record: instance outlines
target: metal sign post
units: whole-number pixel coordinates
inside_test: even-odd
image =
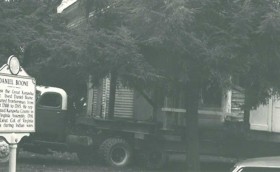
[[[9,144],[10,151],[9,164],[9,172],[16,172],[16,160],[17,152],[16,154],[17,150],[17,142],[18,144],[20,140],[25,136],[29,136],[29,133],[5,133],[0,135],[3,136]]]
[[[0,136],[5,138],[9,144],[10,150],[9,168],[9,172],[16,172],[16,155],[17,145],[24,136],[29,136],[29,132],[35,132],[35,117],[36,83],[35,79],[29,76],[20,65],[18,59],[14,56],[10,56],[7,63],[0,68]]]

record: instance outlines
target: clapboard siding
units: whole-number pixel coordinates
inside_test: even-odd
[[[134,93],[134,91],[130,89],[123,87],[119,82],[116,91],[114,112],[114,117],[124,118],[132,118],[133,116]],[[94,115],[95,117],[104,118],[108,117],[109,104],[110,84],[110,80],[107,76],[107,78],[103,79],[102,86],[99,87],[94,89],[94,102],[93,100],[94,106]],[[98,96],[98,92],[102,92],[102,96]]]
[[[231,113],[235,114],[239,114],[239,115],[244,113],[242,107],[244,105],[245,97],[244,91],[239,88],[237,89],[232,89],[232,93],[231,108]]]
[[[115,117],[128,118],[132,118],[133,116],[133,107],[134,95],[134,91],[127,88],[117,88],[116,93],[115,107],[114,112]]]

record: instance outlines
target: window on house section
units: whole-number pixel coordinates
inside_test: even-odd
[[[61,97],[59,94],[53,93],[46,93],[48,94],[43,94],[40,99],[39,104],[41,106],[45,106],[52,107],[57,108],[55,107],[60,107],[62,98]]]
[[[200,98],[200,106],[201,108],[212,109],[219,109],[221,108],[222,100],[222,90],[218,85],[212,84],[213,85],[208,85],[203,88],[202,87]]]

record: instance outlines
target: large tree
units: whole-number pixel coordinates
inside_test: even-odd
[[[162,73],[169,82],[174,83],[172,88],[183,88],[185,93],[187,114],[186,122],[187,126],[187,130],[186,134],[188,142],[187,151],[187,158],[190,171],[199,171],[198,112],[199,90],[204,87],[214,82],[227,89],[233,84],[239,84],[245,88],[246,94],[245,108],[247,113],[251,107],[255,106],[279,90],[279,81],[278,76],[280,71],[277,63],[280,59],[278,46],[279,38],[279,1],[260,1],[240,0],[236,1],[210,0],[194,1],[190,0],[156,1],[133,1],[127,0],[124,4],[123,8],[128,11],[128,20],[146,60]]]
[[[161,1],[153,2],[142,0],[144,1],[129,1],[131,21],[131,25],[138,40],[142,51],[148,61],[166,77],[166,84],[171,84],[171,89],[176,90],[181,89],[185,95],[186,103],[185,107],[187,111],[186,118],[186,156],[190,171],[199,171],[199,167],[198,114],[199,92],[202,87],[212,82],[226,83],[229,79],[230,74],[226,67],[229,57],[223,56],[223,40],[219,40],[218,36],[223,34],[224,25],[220,24],[224,20],[222,16],[219,16],[219,12],[216,5],[221,5],[216,1],[211,2],[201,1],[186,1],[182,0],[172,1]]]
[[[198,111],[199,89],[213,83],[218,83],[220,87],[229,88],[232,82],[240,84],[246,89],[246,104],[245,109],[249,109],[260,102],[264,102],[272,93],[272,87],[276,92],[279,87],[278,75],[279,71],[277,66],[279,58],[277,45],[279,40],[277,36],[279,31],[278,23],[279,17],[279,1],[261,1],[239,0],[235,1],[211,0],[204,0],[200,1],[184,0],[151,1],[143,0],[136,1],[128,0],[121,0],[119,1],[107,1],[107,4],[100,8],[94,8],[96,14],[90,22],[92,23],[90,32],[92,36],[88,43],[88,57],[95,65],[96,72],[103,71],[103,75],[118,67],[122,76],[127,76],[127,72],[132,73],[129,69],[146,69],[132,75],[136,77],[147,76],[148,71],[154,76],[161,75],[165,82],[160,82],[156,87],[166,89],[166,84],[169,89],[181,89],[185,92],[187,114],[186,123],[188,128],[186,134],[188,142],[187,151],[187,158],[191,171],[199,171],[198,140]],[[143,67],[145,63],[149,63],[155,70]],[[146,81],[152,78],[144,77]],[[100,7],[101,2],[95,7]],[[135,61],[139,63],[129,63]]]

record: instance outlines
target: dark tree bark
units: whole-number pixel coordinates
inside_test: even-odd
[[[250,97],[249,92],[247,87],[245,90],[245,94],[244,109],[244,120],[243,118],[244,122],[244,126],[246,130],[248,130],[250,125],[249,123],[250,113],[250,108],[251,110],[250,106],[250,102],[249,97]]]
[[[200,171],[199,147],[199,138],[198,117],[198,111],[199,95],[200,85],[195,83],[190,83],[188,87],[187,86],[186,97],[187,98],[186,105],[186,111],[187,109],[186,116],[186,159],[188,166],[188,171],[193,172],[193,171],[198,172]]]

